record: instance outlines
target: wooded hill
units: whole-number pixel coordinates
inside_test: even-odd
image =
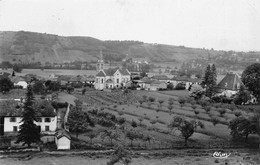
[[[41,62],[43,65],[45,62],[58,63],[76,61],[97,61],[101,48],[103,52],[105,60],[114,61],[120,61],[127,56],[130,57],[147,57],[154,62],[186,62],[193,59],[208,59],[209,56],[213,57],[225,55],[225,51],[218,51],[195,48],[189,48],[182,46],[176,46],[157,44],[150,44],[137,41],[104,41],[90,37],[66,37],[43,33],[26,32],[24,31],[14,32],[6,31],[4,32],[0,32],[0,61],[8,61],[12,63],[27,62]]]

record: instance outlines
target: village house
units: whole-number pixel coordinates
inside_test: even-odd
[[[19,86],[23,88],[24,89],[26,89],[28,85],[28,84],[25,80],[24,78],[17,76],[13,77],[11,77],[11,81],[13,82],[14,86]]]
[[[6,134],[15,134],[21,129],[19,128],[22,123],[22,108],[21,103],[17,102],[14,100],[8,100],[7,102],[1,101],[1,107],[6,107],[0,109],[1,126],[1,130],[0,131],[3,135]],[[37,118],[37,123],[35,120],[35,124],[38,126],[39,132],[44,133],[50,134],[54,134],[56,130],[57,126],[57,118],[55,110],[52,107],[48,101],[44,100],[37,100],[37,110],[36,114]],[[4,106],[8,104],[8,107]]]
[[[142,89],[150,91],[154,91],[163,90],[167,89],[167,84],[165,82],[153,79],[146,77],[142,78],[144,79],[138,80],[137,79],[138,84],[140,87]]]
[[[218,90],[218,94],[216,95],[221,95],[225,96],[230,97],[238,92],[241,86],[244,86],[243,82],[241,80],[237,74],[233,73],[228,73],[218,84],[217,86]]]

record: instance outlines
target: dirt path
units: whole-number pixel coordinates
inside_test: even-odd
[[[151,155],[136,156],[136,154],[133,155],[132,165],[186,165],[260,165],[260,152],[257,150],[235,150],[225,151],[232,154],[226,159],[215,159],[212,155],[213,150],[169,150],[173,155],[165,155],[158,151],[148,151]],[[111,156],[107,155],[103,155],[83,154],[79,155],[71,154],[67,154],[63,155],[59,154],[48,154],[44,153],[28,154],[28,153],[21,157],[21,154],[13,155],[8,155],[9,158],[0,156],[0,164],[3,165],[57,165],[72,165],[70,164],[79,165],[83,164],[88,165],[105,165]]]

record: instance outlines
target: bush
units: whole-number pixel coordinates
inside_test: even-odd
[[[200,86],[195,84],[193,85],[192,86],[189,93],[190,97],[192,97],[197,100],[198,99],[203,98],[201,97],[205,94],[205,90]]]
[[[181,105],[185,104],[186,100],[185,98],[181,97],[180,97],[178,101]]]
[[[137,127],[137,121],[136,123],[133,119],[131,125],[134,129],[135,128]]]
[[[242,112],[238,110],[236,110],[235,109],[234,114],[236,117],[240,117],[242,114]]]
[[[216,124],[218,124],[220,122],[218,118],[217,117],[213,117],[212,116],[211,121],[214,126],[216,126]]]
[[[175,86],[175,90],[185,90],[186,88],[185,89],[185,84],[181,83],[179,83]]]
[[[211,107],[210,106],[206,106],[205,108],[204,106],[204,110],[208,113],[211,109]]]
[[[220,116],[222,116],[226,113],[226,109],[222,108],[219,109]]]
[[[150,97],[147,99],[151,102],[154,102],[155,100],[155,98],[151,97]]]

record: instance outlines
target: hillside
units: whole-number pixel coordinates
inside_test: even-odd
[[[0,32],[0,61],[8,61],[13,63],[24,62],[36,62],[40,61],[43,65],[46,62],[57,63],[73,61],[96,61],[99,56],[100,50],[101,48],[103,50],[104,58],[111,61],[120,61],[128,55],[128,57],[149,57],[150,60],[154,62],[182,62],[193,59],[208,58],[209,53],[211,57],[224,55],[224,51],[218,51],[202,49],[190,48],[182,46],[176,46],[157,44],[151,44],[135,41],[103,41],[89,37],[65,37],[43,33],[39,33],[19,31],[20,32]]]

